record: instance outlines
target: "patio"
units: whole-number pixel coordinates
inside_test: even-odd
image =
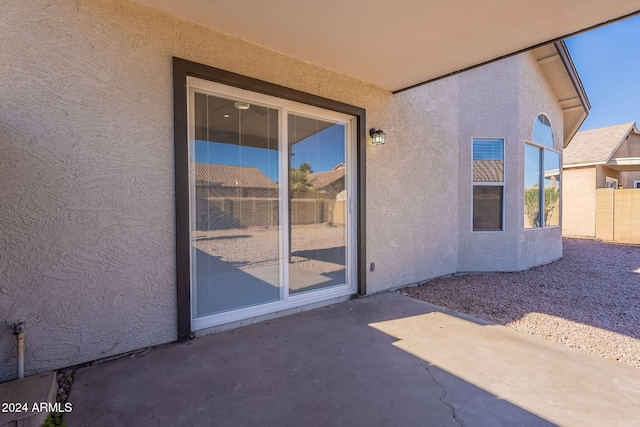
[[[593,425],[640,425],[640,370],[573,349],[392,292],[388,292],[181,343],[160,347],[149,352],[80,369],[69,397],[74,411],[64,416],[68,426],[147,425],[286,426],[365,426],[398,425],[408,426]]]

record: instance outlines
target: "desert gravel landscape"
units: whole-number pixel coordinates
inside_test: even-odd
[[[563,242],[564,258],[520,273],[469,274],[453,277],[438,278],[417,286],[403,288],[399,292],[406,295],[566,345],[602,357],[640,368],[640,246],[616,244],[590,240],[564,238]]]
[[[237,266],[243,270],[259,267],[278,265],[279,259],[280,232],[279,227],[249,227],[241,229],[199,231],[195,232],[193,238],[196,248],[210,255],[220,257],[221,261]],[[325,224],[305,224],[291,227],[291,249],[292,253],[291,262],[311,271],[322,273],[330,273],[344,269],[345,259],[345,226],[329,226]]]

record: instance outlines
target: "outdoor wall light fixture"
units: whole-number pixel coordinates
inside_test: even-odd
[[[385,139],[386,135],[381,129],[376,130],[375,128],[371,128],[369,133],[372,139],[372,144],[377,145],[381,145],[385,143]]]

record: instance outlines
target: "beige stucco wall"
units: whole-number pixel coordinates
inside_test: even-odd
[[[620,180],[621,182],[621,174],[619,171],[615,170],[603,165],[596,165],[596,179],[595,184],[596,188],[607,188],[606,183],[606,177],[617,179],[619,185],[621,185]]]
[[[376,263],[376,271],[367,274],[367,286],[369,293],[455,272],[457,259],[457,212],[450,202],[456,199],[458,186],[457,178],[458,146],[456,111],[458,91],[456,79],[446,79],[398,94],[392,108],[394,119],[381,121],[376,112],[367,111],[369,123],[375,127],[382,127],[387,133],[387,141],[384,146],[369,147],[367,158],[367,261]]]
[[[640,171],[630,171],[626,172],[621,172],[621,179],[619,183],[626,189],[633,189],[634,187],[634,181],[640,181]]]
[[[633,133],[631,133],[620,145],[617,149],[612,156],[612,158],[640,157],[640,135]]]
[[[563,126],[563,113],[560,106],[549,85],[542,74],[533,55],[522,55],[522,65],[520,69],[520,78],[521,84],[519,93],[520,103],[519,115],[520,131],[520,139],[518,159],[520,170],[524,170],[524,140],[531,140],[535,118],[541,113],[547,114],[553,129],[555,149],[562,152],[564,131]],[[561,227],[549,227],[534,229],[525,229],[521,227],[518,252],[519,256],[518,265],[519,270],[528,268],[563,257]],[[524,173],[520,173],[518,181],[518,199],[516,203],[520,222],[524,217]],[[563,223],[563,211],[561,202],[561,223]],[[564,188],[561,188],[561,198],[564,194]],[[562,156],[559,163],[562,165]]]
[[[563,235],[567,236],[586,237],[595,237],[596,194],[595,184],[596,170],[594,166],[563,169],[563,181],[562,185],[563,197]]]
[[[367,263],[376,262],[376,271],[367,274],[368,292],[375,292],[456,271],[458,216],[450,201],[457,199],[458,179],[457,82],[452,78],[396,95],[372,86],[127,1],[114,0],[42,1],[0,3],[0,85],[3,94],[0,106],[0,180],[0,212],[3,246],[0,261],[0,323],[20,319],[27,321],[26,374],[97,359],[176,339],[175,237],[172,86],[172,55],[366,108],[368,126],[386,130],[387,145],[380,147],[367,146]],[[12,379],[15,371],[15,342],[8,329],[0,330],[0,381]]]
[[[520,270],[561,256],[560,228],[523,231],[523,150],[537,114],[545,111],[553,122],[557,143],[561,147],[562,123],[560,111],[534,60],[526,54],[394,95],[386,91],[263,48],[123,0],[41,0],[28,3],[0,3],[0,84],[3,96],[0,105],[0,180],[0,212],[3,245],[0,261],[0,322],[27,321],[26,362],[27,374],[102,358],[176,339],[176,314],[172,56],[187,59],[365,108],[368,126],[386,130],[387,144],[377,147],[367,144],[367,235],[367,263],[376,262],[376,271],[365,273],[369,294],[459,271]],[[506,201],[505,232],[471,233],[471,137],[505,137],[506,141],[505,180]],[[0,382],[14,377],[16,344],[8,328],[0,332]]]
[[[627,157],[640,157],[640,134],[632,133],[628,136],[627,145],[627,151],[626,153]]]
[[[458,271],[517,271],[560,258],[562,254],[561,227],[525,230],[523,225],[524,211],[524,141],[531,139],[534,122],[539,113],[545,113],[550,119],[553,127],[556,149],[562,151],[563,115],[554,94],[532,55],[522,54],[459,75],[459,97],[460,145],[459,212],[460,222]],[[499,232],[472,232],[471,143],[472,137],[505,137],[505,207],[504,230]]]
[[[458,116],[460,127],[459,139],[460,143],[459,212],[459,252],[458,271],[511,271],[517,269],[517,236],[521,220],[514,213],[520,171],[518,158],[520,139],[518,119],[519,103],[518,91],[520,86],[519,71],[522,61],[521,57],[512,57],[459,75],[459,91],[460,105]],[[472,232],[472,205],[472,141],[473,137],[497,137],[505,139],[504,231],[494,231]]]

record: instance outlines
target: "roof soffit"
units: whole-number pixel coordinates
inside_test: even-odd
[[[232,2],[215,0],[132,0],[138,3],[149,6],[319,66],[392,91],[397,91],[558,39],[590,27],[640,11],[640,0],[611,0],[604,2],[593,0],[525,0],[517,2],[502,0],[417,2],[413,0],[398,0],[394,2],[379,0],[325,0],[321,2],[302,2],[298,0]]]
[[[556,97],[563,112],[563,146],[567,146],[587,116],[590,109],[590,105],[587,95],[564,42],[560,41],[542,46],[532,50],[532,54]]]

